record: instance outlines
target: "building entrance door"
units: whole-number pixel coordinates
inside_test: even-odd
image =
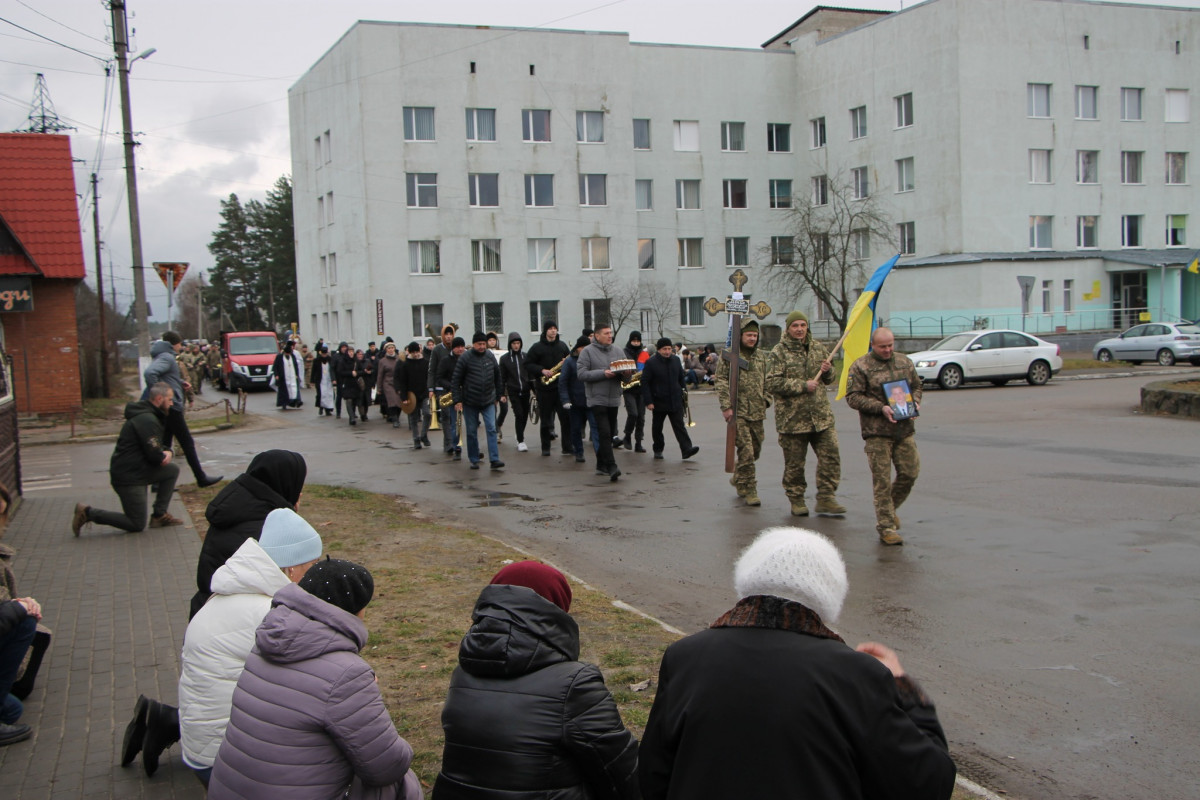
[[[1113,327],[1119,330],[1127,329],[1144,320],[1140,319],[1141,312],[1146,311],[1148,306],[1148,284],[1146,272],[1121,272],[1112,274],[1113,320]]]

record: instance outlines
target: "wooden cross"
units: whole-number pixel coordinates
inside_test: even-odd
[[[741,319],[743,314],[752,313],[761,320],[771,313],[771,308],[764,302],[760,301],[751,307],[742,295],[742,290],[748,279],[745,273],[739,268],[730,275],[728,280],[734,286],[734,293],[723,302],[711,296],[705,303],[703,307],[711,317],[723,311],[731,316],[730,327],[729,345],[722,357],[730,363],[729,384],[729,393],[731,406],[733,413],[727,425],[725,456],[725,472],[734,473],[736,461],[736,451],[737,391],[739,368],[749,366],[747,362],[739,356],[741,336]]]

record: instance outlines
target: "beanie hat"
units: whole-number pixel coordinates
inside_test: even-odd
[[[668,337],[663,337],[658,339],[655,346],[656,351],[664,347],[668,347],[672,346],[672,342]]]
[[[461,337],[455,337],[452,341],[451,345],[451,349],[462,347],[466,346],[465,340]]]
[[[414,353],[419,352],[421,348],[419,344],[415,341],[411,341],[405,348],[407,352]]]
[[[528,560],[510,564],[501,569],[489,583],[493,585],[499,584],[525,587],[531,589],[545,599],[553,603],[565,612],[569,612],[572,599],[572,592],[566,577],[558,570],[548,565]]]
[[[182,344],[181,336],[176,332],[169,329],[168,331],[164,332],[161,338],[165,341],[172,345]]]
[[[548,319],[544,321],[542,328],[543,334],[551,328],[558,329],[557,323],[553,320]]]
[[[374,584],[371,573],[364,567],[351,561],[327,558],[309,569],[299,583],[300,588],[319,598],[352,614],[356,614],[368,605],[373,595]]]
[[[485,333],[480,331],[476,331],[473,335],[472,344],[480,342],[487,342],[488,337]]]
[[[294,511],[288,508],[281,508],[271,511],[267,516],[258,542],[278,567],[284,568],[301,564],[320,558],[322,551],[322,540],[318,533],[310,524]]]
[[[787,315],[784,328],[790,327],[791,323],[797,320],[802,320],[808,323],[808,316],[799,310],[796,310]]]
[[[742,554],[735,565],[734,584],[739,598],[760,595],[769,595],[800,603],[818,614],[827,625],[836,624],[848,589],[848,581],[844,562],[836,546],[822,534],[799,528],[781,527],[764,530]]]
[[[581,349],[590,345],[591,341],[590,337],[586,335],[581,335],[577,340],[575,346],[576,349]]]

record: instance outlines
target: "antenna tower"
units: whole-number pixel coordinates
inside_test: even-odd
[[[28,116],[29,127],[14,132],[45,133],[58,133],[65,130],[77,130],[61,122],[50,98],[44,74],[38,73],[36,77],[34,94],[31,111]]]

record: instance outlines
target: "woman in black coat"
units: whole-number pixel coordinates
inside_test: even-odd
[[[337,383],[339,396],[344,402],[349,416],[349,425],[355,426],[359,413],[358,402],[362,392],[358,384],[360,373],[353,353],[348,352],[344,355],[333,359],[334,377]]]

